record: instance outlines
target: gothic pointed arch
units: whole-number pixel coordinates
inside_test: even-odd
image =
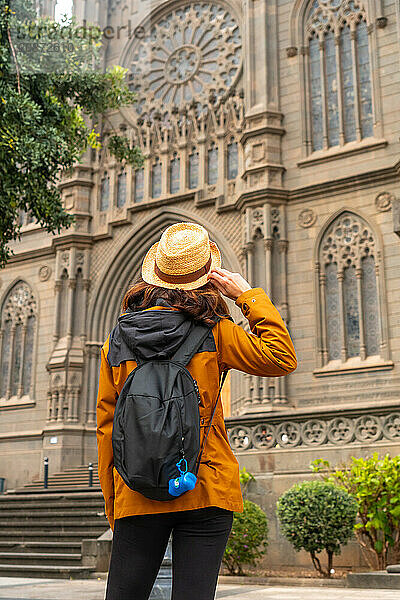
[[[381,3],[368,0],[296,0],[292,10],[290,28],[292,45],[287,49],[288,57],[298,55],[300,82],[302,93],[302,111],[301,115],[303,150],[303,156],[306,157],[316,152],[323,156],[324,152],[337,148],[346,148],[346,144],[362,144],[383,142],[382,113],[379,74],[379,58],[377,48],[376,30],[383,21]]]
[[[315,286],[317,298],[317,332],[319,369],[331,370],[347,368],[365,368],[389,361],[389,356],[382,246],[380,233],[373,227],[367,218],[346,207],[333,214],[321,230],[316,241],[314,258],[315,272]]]
[[[23,280],[19,279],[9,287],[1,304],[0,325],[0,398],[6,400],[16,400],[33,397],[33,376],[35,344],[37,329],[37,320],[38,310],[36,297],[30,285]]]
[[[99,364],[99,352],[107,336],[113,327],[120,312],[121,304],[124,294],[139,274],[141,264],[144,257],[151,245],[158,241],[162,232],[167,226],[180,221],[193,221],[193,214],[171,209],[161,209],[145,223],[133,229],[131,238],[116,250],[114,254],[105,265],[99,277],[99,283],[92,293],[92,299],[88,308],[88,341],[86,345],[88,360],[86,375],[87,401],[87,423],[95,423],[95,412]],[[240,265],[235,254],[226,241],[210,224],[202,219],[195,220],[209,231],[210,237],[220,248],[225,267],[233,271],[240,271]]]
[[[303,40],[304,22],[309,5],[314,0],[295,0],[291,9],[290,22],[290,47],[297,49],[301,48]],[[383,0],[366,0],[365,2],[370,18],[370,22],[373,23],[379,19],[383,19],[384,17]]]

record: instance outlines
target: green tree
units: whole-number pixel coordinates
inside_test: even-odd
[[[352,457],[351,462],[341,468],[333,469],[328,461],[319,459],[311,463],[312,469],[317,472],[327,469],[328,473],[322,475],[324,480],[333,483],[341,489],[345,490],[356,500],[358,507],[358,521],[355,527],[356,536],[365,554],[367,560],[372,569],[385,569],[388,561],[388,550],[392,549],[395,560],[400,560],[400,456],[390,457],[389,453],[380,459],[378,453],[374,453],[372,457],[366,458],[358,458]]]
[[[77,163],[88,148],[100,149],[99,115],[133,102],[134,96],[125,83],[125,70],[117,66],[103,73],[100,68],[101,30],[95,27],[87,28],[85,36],[74,19],[65,19],[60,23],[37,17],[33,0],[0,0],[0,268],[5,265],[12,252],[8,243],[20,238],[19,214],[21,210],[29,212],[38,223],[50,233],[60,232],[61,228],[70,226],[74,220],[73,216],[64,211],[58,186],[60,173],[70,169]],[[134,165],[141,165],[141,153],[124,137],[113,131],[108,137],[107,150],[119,160],[125,160]]]
[[[340,489],[333,484],[321,481],[306,481],[295,485],[284,493],[277,502],[277,513],[283,535],[294,547],[297,552],[303,549],[310,554],[315,569],[323,576],[330,577],[333,566],[333,554],[340,554],[341,545],[346,544],[352,536],[357,513],[357,502],[344,490]],[[328,564],[326,569],[323,568],[317,554],[325,550],[328,555]]]
[[[242,494],[244,499],[244,509],[242,513],[234,513],[233,523],[232,528],[224,554],[223,561],[231,575],[245,575],[244,565],[256,565],[258,559],[265,554],[268,543],[268,523],[266,515],[260,507],[246,498],[250,482],[255,481],[254,476],[243,467],[239,472],[239,478],[242,490]]]
[[[256,566],[257,560],[266,554],[268,533],[268,525],[267,518],[263,510],[256,504],[248,500],[244,500],[244,509],[242,513],[234,513],[233,524],[223,558],[223,562],[231,575],[245,575],[244,565],[249,565]]]

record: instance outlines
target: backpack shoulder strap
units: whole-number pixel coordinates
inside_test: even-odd
[[[190,361],[191,359],[201,346],[201,345],[208,335],[211,330],[210,328],[204,325],[197,324],[193,329],[174,355],[171,358],[171,360],[178,362],[186,366]]]

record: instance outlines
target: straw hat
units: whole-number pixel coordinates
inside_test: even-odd
[[[142,278],[147,283],[166,288],[173,289],[178,288],[188,290],[199,288],[207,283],[207,274],[212,268],[221,266],[221,257],[220,252],[216,244],[210,241],[208,233],[204,227],[195,223],[181,222],[172,225],[165,230],[161,237],[160,241],[153,245],[145,256],[142,266]]]

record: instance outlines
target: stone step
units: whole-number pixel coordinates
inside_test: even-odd
[[[89,487],[89,472],[88,465],[83,465],[76,467],[72,467],[63,471],[49,474],[48,479],[48,488],[51,487]],[[36,478],[17,490],[18,493],[39,488],[43,489],[43,478]],[[93,469],[92,473],[93,479],[93,485],[100,488],[100,484],[98,476],[98,467],[97,463],[93,463]]]
[[[61,481],[89,481],[89,473],[82,473],[84,474],[61,475],[53,476],[48,478],[48,482]],[[35,479],[29,483],[24,486],[24,488],[41,483],[43,485],[43,479]],[[93,480],[100,481],[97,475],[93,474]]]
[[[51,483],[44,489],[43,485],[31,486],[24,489],[24,494],[35,493],[39,494],[44,493],[56,493],[54,492],[62,493],[68,491],[74,493],[85,491],[92,491],[101,492],[101,488],[100,485],[95,484],[89,487],[87,483],[72,482],[64,483]]]
[[[69,479],[59,479],[48,481],[47,488],[44,487],[43,482],[32,482],[31,484],[27,484],[24,488],[25,491],[29,491],[34,489],[43,490],[47,489],[51,488],[53,489],[57,487],[59,488],[78,487],[89,488],[91,487],[96,489],[100,488],[100,484],[99,480],[93,480],[92,486],[89,486],[89,482],[87,478],[77,479]]]
[[[82,498],[77,495],[76,500],[70,493],[67,497],[65,494],[58,495],[51,492],[46,494],[27,494],[22,498],[17,495],[9,496],[0,496],[0,510],[6,509],[10,507],[14,510],[21,508],[29,507],[33,509],[37,507],[45,506],[48,508],[59,506],[63,508],[71,506],[78,507],[86,507],[97,506],[105,502],[101,493],[96,493],[95,496],[91,496],[87,498]]]
[[[23,564],[40,565],[46,563],[47,565],[58,564],[65,566],[69,566],[79,564],[82,558],[81,554],[65,553],[45,553],[23,552],[0,552],[0,564]]]
[[[81,550],[81,542],[79,541],[72,542],[64,541],[16,541],[4,540],[0,542],[0,552],[5,552],[10,551],[18,552],[18,554],[33,552],[55,553],[76,554],[80,554]]]
[[[90,508],[86,510],[62,511],[57,510],[57,507],[54,507],[54,510],[49,510],[45,507],[41,508],[39,507],[35,510],[31,509],[22,511],[10,510],[1,510],[0,515],[1,519],[7,519],[7,521],[17,519],[19,523],[23,520],[41,518],[41,519],[50,518],[59,518],[72,519],[91,518],[89,517],[98,518],[105,517],[104,509],[96,508]]]
[[[30,578],[28,577],[47,578],[82,578],[90,576],[90,574],[95,572],[95,567],[81,566],[55,565],[34,565],[4,564],[0,564],[0,576],[8,576]]]
[[[86,490],[79,490],[76,494],[71,490],[61,491],[58,495],[52,490],[51,492],[44,489],[42,493],[37,493],[36,498],[41,500],[42,502],[48,493],[48,499],[52,501],[56,499],[66,499],[70,498],[74,500],[81,499],[98,498],[102,497],[101,491],[89,488]],[[0,502],[12,499],[18,500],[19,502],[26,501],[32,501],[35,499],[35,494],[30,492],[29,493],[17,492],[16,490],[12,491],[8,490],[4,494],[0,494]]]
[[[74,520],[73,515],[70,515],[71,520],[41,519],[40,516],[29,520],[13,519],[2,519],[0,514],[0,531],[5,529],[7,527],[11,527],[17,523],[18,525],[18,529],[23,528],[38,528],[50,531],[56,529],[61,530],[70,529],[74,530],[76,528],[88,527],[92,529],[98,528],[103,529],[104,527],[105,519],[99,519],[101,518],[94,519]]]
[[[15,529],[0,530],[0,545],[4,540],[17,541],[23,541],[27,540],[36,541],[41,541],[46,540],[49,538],[54,539],[54,538],[66,541],[70,541],[86,539],[96,539],[109,528],[106,525],[99,528],[93,529],[82,528],[71,531],[44,531],[41,529],[38,531]]]
[[[94,487],[76,486],[71,487],[65,486],[51,486],[47,488],[44,488],[40,486],[21,490],[14,490],[13,494],[17,495],[19,494],[24,495],[35,494],[39,495],[43,493],[44,494],[64,494],[68,493],[73,495],[75,494],[88,493],[92,492],[97,494],[101,493],[101,488],[93,486]]]
[[[88,565],[86,557],[82,557],[82,546],[87,553],[89,546],[97,544],[94,540],[106,532],[109,526],[104,513],[104,499],[99,487],[88,487],[87,467],[81,472],[67,472],[57,475],[55,479],[49,479],[50,488],[44,489],[41,481],[31,482],[26,488],[11,490],[0,496],[0,576],[46,577],[57,578],[89,578],[96,568]],[[82,540],[92,540],[89,544],[82,545]],[[96,486],[96,476],[94,482]]]

